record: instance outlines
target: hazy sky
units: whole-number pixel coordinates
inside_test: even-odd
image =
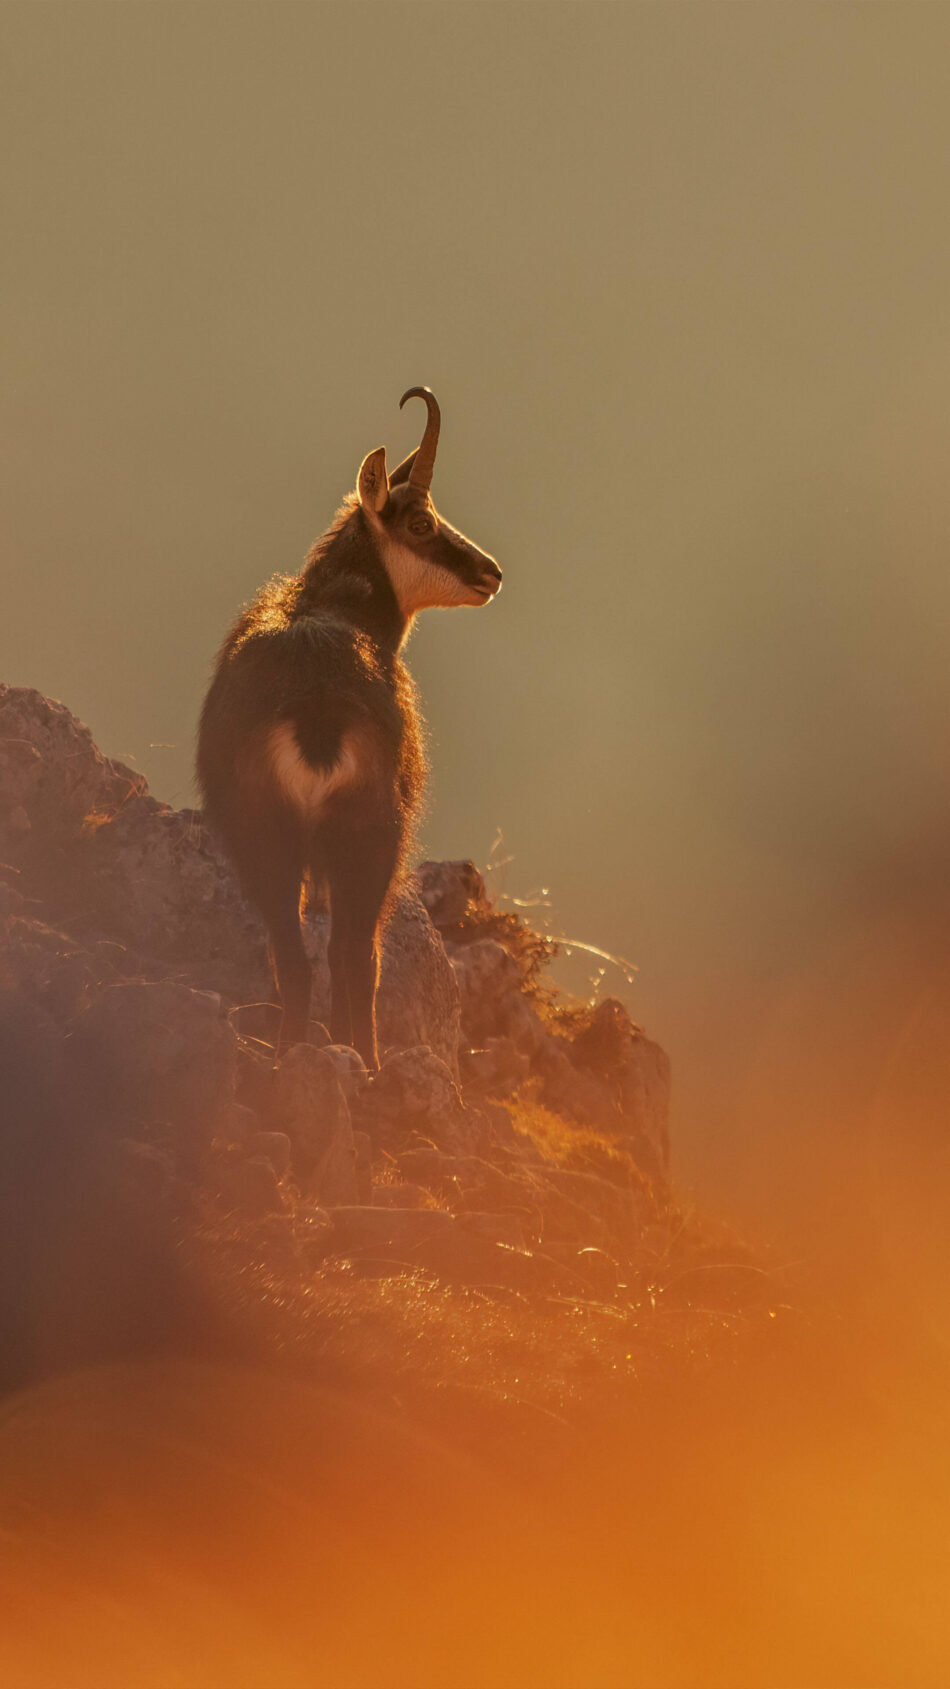
[[[385,441],[395,462],[418,438],[420,415],[396,407],[406,385],[430,383],[444,407],[434,494],[442,512],[500,560],[506,588],[491,610],[423,616],[409,650],[432,728],[433,775],[425,851],[484,859],[502,829],[510,893],[549,887],[553,927],[633,957],[641,971],[626,1000],[674,1058],[681,1142],[698,1167],[729,1125],[751,1048],[790,981],[815,968],[882,882],[943,884],[950,695],[950,10],[944,5],[810,4],[89,4],[5,4],[0,12],[3,355],[0,410],[5,601],[0,676],[59,696],[91,726],[101,746],[144,769],[159,797],[188,803],[194,722],[213,653],[234,610],[272,570],[296,568],[372,448]]]

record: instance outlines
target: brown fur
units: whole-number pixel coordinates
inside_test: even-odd
[[[306,1037],[312,976],[300,930],[301,887],[306,878],[328,888],[330,905],[331,1034],[336,1042],[354,1044],[369,1065],[377,1065],[375,1017],[379,933],[405,863],[424,787],[425,767],[421,719],[412,680],[399,654],[417,609],[427,604],[484,603],[497,591],[501,576],[493,560],[439,518],[426,492],[386,477],[384,454],[375,453],[363,463],[359,494],[351,495],[312,549],[301,575],[273,578],[241,613],[222,648],[200,720],[197,770],[207,812],[236,863],[245,893],[264,915],[283,1016],[281,1048]]]

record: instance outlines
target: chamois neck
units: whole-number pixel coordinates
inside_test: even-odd
[[[403,613],[386,569],[377,552],[369,527],[359,505],[346,503],[330,529],[314,544],[303,571],[295,611],[297,615],[325,613],[349,622],[367,634],[381,649],[395,655],[407,638],[413,618]]]

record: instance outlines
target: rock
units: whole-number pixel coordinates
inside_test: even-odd
[[[224,1017],[219,997],[172,983],[129,982],[105,987],[76,1022],[72,1043],[80,1073],[100,1106],[112,1119],[145,1122],[165,1121],[173,1128],[182,1153],[197,1153],[212,1140],[219,1120],[233,1096],[237,1056],[237,1037]]]
[[[241,1039],[239,1049],[235,1095],[238,1102],[255,1116],[259,1130],[267,1119],[270,1111],[275,1080],[273,1051],[262,1046],[255,1040]]]
[[[435,927],[441,931],[458,927],[473,907],[488,907],[483,878],[471,861],[427,861],[420,864],[415,873],[415,882],[421,899]]]
[[[286,1133],[293,1146],[293,1164],[303,1187],[317,1195],[322,1204],[354,1203],[357,1194],[356,1153],[349,1110],[340,1082],[336,1063],[325,1050],[317,1050],[308,1045],[297,1045],[288,1052],[275,1072],[271,1091],[269,1120],[273,1128]]]
[[[218,1127],[218,1135],[227,1143],[237,1143],[246,1144],[253,1135],[260,1131],[260,1121],[258,1115],[250,1108],[233,1099],[225,1108],[219,1118]]]
[[[375,1144],[382,1147],[401,1147],[411,1133],[416,1132],[447,1148],[457,1146],[463,1111],[460,1095],[449,1068],[430,1048],[419,1046],[399,1053],[386,1061],[359,1097],[358,1116],[361,1126],[368,1131]]]
[[[250,1219],[281,1212],[285,1206],[285,1200],[275,1171],[270,1161],[263,1156],[254,1156],[247,1159],[230,1162],[217,1169],[215,1182],[222,1202],[227,1211],[240,1213]]]
[[[445,1064],[456,1079],[460,1023],[459,995],[455,975],[440,940],[416,892],[407,888],[400,896],[383,935],[377,1017],[380,1050],[403,1050],[426,1044]]]
[[[291,1165],[292,1147],[290,1138],[282,1132],[254,1131],[246,1139],[243,1146],[251,1157],[263,1156],[270,1162],[278,1178],[283,1178],[289,1173]]]
[[[24,893],[12,877],[19,871],[9,868],[10,879],[0,878],[0,923],[6,923],[12,915],[24,915],[27,911],[27,900]],[[7,865],[0,865],[1,874]]]
[[[239,1001],[267,1000],[271,987],[263,925],[255,910],[243,900],[231,868],[214,838],[194,811],[175,811],[140,793],[97,831],[89,846],[91,894],[100,924],[147,954],[178,962],[197,985],[218,990]],[[380,1048],[402,1048],[425,1041],[455,1070],[459,1032],[458,994],[453,974],[441,944],[415,892],[404,889],[382,934],[377,1019]],[[303,921],[304,941],[314,969],[310,1042],[323,1044],[329,1019],[328,914],[310,910]],[[273,1040],[275,1022],[265,1009],[256,1012],[255,1036]]]
[[[364,1062],[356,1050],[348,1046],[331,1044],[328,1042],[324,1052],[333,1063],[338,1075],[341,1086],[348,1101],[361,1090],[367,1078],[367,1072]]]
[[[588,1068],[601,1075],[620,1070],[626,1063],[632,1036],[638,1031],[623,1004],[613,996],[600,1000],[593,1009],[589,1022],[574,1039],[570,1047],[570,1056],[575,1065]]]
[[[655,1157],[657,1169],[664,1175],[668,1172],[670,1155],[669,1117],[671,1078],[669,1057],[661,1047],[640,1032],[632,1038],[627,1063],[620,1076],[621,1116],[622,1130],[630,1136],[632,1153],[647,1172],[653,1171],[646,1152],[646,1145]]]
[[[470,1090],[473,1095],[500,1097],[512,1094],[529,1076],[531,1069],[530,1056],[519,1050],[510,1037],[487,1038],[484,1048],[460,1052],[460,1075],[467,1094]]]
[[[483,1045],[488,1038],[506,1036],[511,1003],[520,995],[521,976],[516,962],[497,940],[485,938],[452,950],[452,964],[459,987],[462,1025],[472,1045]]]
[[[89,840],[85,864],[90,903],[102,928],[146,956],[179,964],[196,987],[218,991],[239,1003],[267,1000],[271,987],[263,926],[255,911],[244,901],[228,861],[196,811],[175,811],[141,791],[98,827]]]
[[[51,1015],[58,1025],[65,1027],[86,1005],[98,989],[103,977],[112,978],[113,970],[104,958],[101,963],[75,939],[37,919],[14,913],[7,919],[0,965],[0,983],[8,989],[13,989]]]
[[[26,860],[30,875],[44,882],[53,877],[86,824],[93,825],[99,816],[114,813],[131,797],[145,788],[144,778],[99,753],[88,730],[62,704],[45,698],[33,689],[0,685],[0,848],[14,865]]]
[[[544,1079],[539,1099],[546,1108],[577,1124],[619,1130],[619,1092],[617,1080],[612,1083],[592,1071],[578,1068],[570,1059],[569,1047],[564,1040],[549,1036],[535,1058],[535,1071]]]
[[[546,1043],[549,1037],[536,1008],[521,993],[509,997],[504,1008],[504,1019],[507,1035],[517,1050],[533,1058]]]

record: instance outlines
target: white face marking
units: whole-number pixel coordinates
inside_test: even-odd
[[[291,722],[283,722],[271,730],[267,743],[268,760],[272,774],[283,795],[301,815],[311,822],[317,819],[326,800],[336,792],[359,783],[361,775],[365,773],[364,760],[359,753],[362,747],[357,733],[343,734],[339,759],[328,769],[315,769],[302,754]]]
[[[469,606],[482,605],[485,601],[484,594],[463,582],[450,571],[429,562],[409,547],[393,540],[383,530],[379,539],[380,551],[403,614],[408,617],[425,608]]]

